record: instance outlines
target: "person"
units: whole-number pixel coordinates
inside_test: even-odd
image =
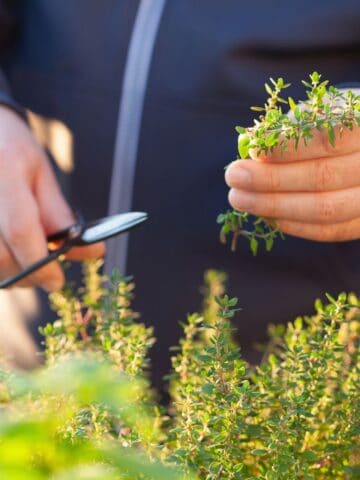
[[[330,151],[321,137],[308,149],[290,153],[284,165],[273,156],[262,162],[235,163],[227,174],[232,206],[280,219],[280,227],[292,236],[276,244],[272,252],[253,258],[246,244],[240,244],[235,255],[219,243],[216,216],[227,208],[227,188],[223,179],[223,167],[235,158],[236,140],[234,126],[251,124],[250,106],[264,101],[263,83],[270,77],[282,76],[293,84],[288,93],[298,99],[302,91],[300,81],[308,73],[317,69],[334,84],[359,80],[360,6],[358,0],[304,0],[299,8],[286,0],[249,2],[205,0],[76,0],[34,0],[26,2],[1,2],[1,64],[2,68],[0,120],[0,269],[2,279],[42,256],[46,250],[45,235],[74,222],[70,206],[79,208],[88,220],[129,209],[148,211],[151,220],[128,238],[122,237],[107,246],[107,270],[115,266],[134,275],[137,285],[136,306],[146,322],[154,325],[158,341],[152,353],[156,384],[169,367],[168,347],[176,343],[185,314],[200,307],[199,289],[204,271],[209,267],[227,271],[230,294],[238,296],[242,310],[236,321],[245,356],[253,357],[252,343],[264,339],[267,324],[291,320],[296,314],[311,312],[314,298],[343,290],[357,290],[359,283],[359,201],[360,185],[358,129]],[[59,264],[53,263],[28,279],[28,285],[42,287],[47,291],[59,288],[65,280]],[[92,249],[73,252],[74,259],[103,254],[102,244]],[[53,158],[62,191],[53,175],[44,147]],[[29,110],[31,130],[22,117],[22,108]],[[48,312],[41,310],[42,322],[49,321]]]

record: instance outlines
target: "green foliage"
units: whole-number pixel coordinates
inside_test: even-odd
[[[75,357],[59,358],[55,364],[31,375],[10,374],[3,379],[2,388],[7,390],[7,398],[2,401],[0,425],[0,478],[12,480],[43,480],[47,479],[62,480],[127,480],[140,479],[167,480],[171,478],[186,480],[183,474],[173,468],[167,467],[154,457],[150,459],[141,446],[128,448],[121,439],[121,432],[111,438],[106,432],[101,436],[92,435],[68,436],[67,430],[77,418],[78,412],[94,405],[99,405],[120,423],[126,424],[128,428],[140,429],[143,438],[147,438],[152,421],[149,415],[146,415],[138,396],[144,387],[142,382],[116,372],[113,365],[88,354]]]
[[[312,317],[298,318],[287,326],[270,327],[271,337],[260,366],[251,368],[241,359],[239,350],[235,343],[229,340],[232,330],[230,321],[235,312],[236,300],[223,296],[218,300],[218,311],[211,322],[202,322],[199,316],[190,316],[184,328],[185,334],[180,351],[173,360],[175,373],[171,386],[173,401],[174,426],[170,436],[170,446],[177,461],[197,470],[200,479],[255,479],[269,480],[358,478],[360,470],[360,368],[359,359],[360,343],[359,300],[353,295],[341,295],[335,300],[331,298],[327,307],[317,301],[317,314]],[[204,337],[203,331],[211,332],[210,336]]]
[[[0,400],[3,404],[0,434],[0,478],[23,479],[125,479],[166,479],[191,480],[192,474],[184,475],[178,468],[166,466],[162,447],[165,434],[162,430],[164,416],[150,387],[147,375],[149,365],[148,350],[154,342],[151,328],[138,321],[138,315],[131,308],[134,286],[130,278],[125,278],[115,271],[109,280],[100,274],[101,260],[84,263],[84,287],[76,291],[68,286],[61,292],[54,293],[50,297],[58,318],[53,325],[49,324],[44,328],[46,367],[30,375],[9,374],[3,373],[3,381],[0,385]]]
[[[47,360],[50,364],[60,355],[73,352],[92,350],[98,352],[113,363],[120,370],[132,376],[146,373],[148,366],[148,350],[154,344],[153,330],[137,320],[139,315],[131,309],[134,285],[129,278],[124,278],[115,270],[107,283],[98,272],[103,262],[99,260],[95,262],[84,262],[84,287],[77,294],[68,285],[65,290],[51,294],[50,299],[54,309],[57,313],[59,318],[54,324],[48,324],[42,332],[45,336],[46,356]]]
[[[60,316],[55,324],[44,328],[47,366],[31,374],[2,373],[0,381],[0,478],[19,479],[75,479],[135,480],[139,479],[260,480],[320,480],[337,479],[356,480],[360,473],[360,302],[355,296],[342,294],[337,298],[328,297],[328,304],[316,303],[317,312],[313,317],[298,318],[286,326],[270,326],[270,342],[265,347],[261,364],[253,368],[243,360],[233,336],[232,320],[237,311],[237,301],[224,293],[225,275],[212,271],[207,273],[203,314],[191,314],[183,325],[184,335],[173,356],[173,370],[169,377],[170,406],[166,416],[157,405],[147,379],[148,366],[147,353],[153,341],[152,332],[143,325],[131,308],[132,282],[114,273],[110,283],[98,273],[99,263],[93,262],[85,266],[85,287],[76,294],[68,289],[51,297]]]
[[[265,83],[265,90],[269,96],[263,107],[251,107],[254,111],[261,112],[259,119],[254,119],[254,125],[248,128],[236,127],[238,135],[238,151],[241,159],[249,158],[251,149],[259,155],[273,152],[275,148],[279,149],[280,154],[288,149],[290,141],[297,150],[300,141],[307,145],[312,139],[316,131],[325,131],[329,142],[334,147],[336,139],[336,131],[340,137],[344,129],[352,130],[356,125],[360,126],[360,95],[356,95],[351,91],[344,93],[332,86],[328,87],[328,81],[321,81],[321,75],[314,71],[307,81],[302,82],[306,89],[306,100],[297,105],[291,97],[285,99],[281,97],[283,91],[291,85],[286,84],[282,78],[270,79],[270,84]],[[245,212],[229,211],[219,215],[217,220],[221,227],[220,239],[225,242],[228,235],[232,236],[231,249],[235,250],[239,237],[243,236],[248,239],[252,253],[256,255],[259,244],[264,243],[267,251],[271,250],[274,240],[278,237],[283,237],[274,220],[260,217],[254,220]]]

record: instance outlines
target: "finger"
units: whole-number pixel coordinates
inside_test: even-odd
[[[84,247],[73,247],[66,255],[67,260],[81,261],[94,258],[99,258],[105,255],[105,242],[100,242],[95,244]]]
[[[62,193],[54,174],[48,161],[44,160],[44,166],[40,171],[36,180],[35,189],[35,194],[38,201],[41,221],[47,235],[66,228],[75,223],[75,217],[69,205],[66,201]],[[81,261],[86,259],[97,258],[105,255],[105,246],[103,242],[96,244],[72,249],[66,256],[67,259]]]
[[[20,269],[18,264],[8,248],[0,235],[0,282],[11,277],[17,273]],[[21,287],[29,287],[33,284],[26,278],[16,283],[16,286]]]
[[[57,231],[65,229],[76,222],[76,220],[72,211],[65,199],[49,163],[45,157],[42,162],[42,166],[39,170],[35,182],[34,192],[38,205],[40,218],[46,234],[47,235],[51,234]]]
[[[300,222],[326,224],[337,223],[347,221],[360,216],[360,187],[355,188],[325,193],[257,193],[231,189],[229,193],[229,201],[234,209],[248,212],[255,215],[278,219],[285,219]]]
[[[48,255],[47,243],[44,231],[40,221],[40,217],[36,202],[31,192],[26,186],[19,185],[13,185],[12,188],[16,193],[16,201],[3,184],[1,188],[2,195],[0,200],[2,207],[0,214],[0,228],[7,245],[22,270],[35,262]],[[64,276],[62,270],[57,262],[52,262],[30,275],[29,280],[34,284],[39,285],[49,291],[58,289],[64,284]]]
[[[232,163],[226,170],[225,178],[228,185],[232,188],[261,192],[316,192],[337,190],[350,188],[358,185],[360,176],[360,153],[357,152],[340,157],[324,158],[312,160],[281,164],[277,163],[268,163],[258,162],[251,160],[239,160]]]
[[[264,153],[259,153],[253,149],[250,153],[251,158],[262,161],[271,162],[280,162],[282,163],[304,161],[314,159],[331,157],[354,153],[360,150],[360,127],[355,126],[352,131],[348,129],[339,126],[335,128],[335,145],[333,146],[329,143],[328,135],[325,129],[320,130],[312,129],[313,138],[306,143],[301,139],[297,147],[293,139],[286,142],[287,150],[283,152],[280,147],[276,147],[272,152]]]
[[[355,219],[345,222],[327,225],[302,223],[283,220],[277,221],[276,224],[279,229],[286,234],[314,241],[329,242],[347,241],[356,239],[360,237],[360,218],[355,218]]]

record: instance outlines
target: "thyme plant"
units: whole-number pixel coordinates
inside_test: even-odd
[[[315,130],[326,132],[330,145],[334,146],[337,134],[341,136],[344,129],[352,130],[356,124],[360,127],[360,96],[355,94],[350,90],[345,93],[333,86],[328,86],[328,80],[322,81],[319,73],[313,72],[307,81],[302,82],[305,87],[306,100],[297,105],[292,97],[283,98],[283,92],[291,85],[280,78],[276,80],[270,78],[270,83],[265,83],[265,89],[269,97],[262,107],[250,107],[255,111],[260,113],[259,118],[254,120],[253,126],[246,128],[238,126],[236,130],[238,134],[238,151],[240,159],[249,158],[251,149],[259,155],[273,152],[275,148],[282,152],[287,150],[289,141],[293,142],[296,150],[301,141],[306,145],[312,140]],[[251,252],[256,255],[260,243],[264,244],[267,251],[271,250],[275,239],[284,235],[276,226],[276,220],[260,217],[253,219],[247,212],[229,211],[219,215],[217,220],[221,227],[220,237],[222,242],[226,242],[228,235],[232,236],[231,249],[235,251],[239,237],[244,237],[249,240]]]
[[[84,279],[84,286],[77,291],[68,286],[62,291],[50,295],[51,302],[58,315],[58,320],[41,330],[45,338],[45,355],[48,364],[52,364],[65,355],[91,352],[100,359],[110,362],[115,371],[124,373],[130,378],[142,378],[143,388],[139,390],[138,406],[139,410],[138,421],[131,428],[114,417],[100,405],[94,405],[79,411],[72,424],[67,426],[66,434],[73,438],[82,435],[116,436],[123,445],[130,446],[140,444],[150,453],[161,438],[161,419],[160,410],[154,403],[154,397],[147,378],[149,364],[148,351],[154,342],[153,330],[138,320],[139,315],[131,309],[134,285],[130,278],[124,278],[115,270],[108,280],[99,273],[103,260],[83,263]],[[155,414],[144,438],[143,414],[147,418],[150,411]]]
[[[360,473],[360,302],[356,296],[342,294],[335,298],[328,296],[327,305],[317,301],[315,316],[299,318],[285,326],[270,326],[270,342],[265,346],[261,365],[247,365],[233,336],[232,320],[238,311],[237,300],[225,295],[225,275],[212,271],[207,273],[203,313],[189,315],[184,325],[184,335],[172,358],[173,369],[169,376],[170,405],[167,412],[158,406],[147,377],[149,367],[148,350],[153,343],[152,330],[145,327],[131,308],[133,283],[115,272],[109,280],[99,273],[100,262],[90,262],[84,267],[85,286],[78,291],[68,288],[51,296],[59,317],[55,324],[44,328],[47,366],[31,374],[2,372],[0,379],[0,477],[15,480],[166,480],[255,480],[357,480]]]
[[[280,480],[304,479],[308,480],[355,479],[360,476],[360,316],[360,302],[354,295],[341,294],[337,299],[328,296],[329,304],[316,303],[317,314],[312,317],[298,318],[286,326],[271,326],[270,331],[271,338],[260,366],[251,367],[241,358],[238,346],[228,339],[233,330],[231,320],[236,311],[236,300],[225,295],[217,299],[217,313],[207,322],[197,315],[191,315],[184,327],[185,334],[178,353],[173,360],[174,372],[170,389],[173,401],[173,426],[168,437],[175,461],[197,471],[199,479]]]
[[[110,363],[89,355],[79,355],[76,357],[58,358],[56,363],[39,372],[28,375],[3,373],[0,380],[3,392],[0,398],[0,478],[11,480],[151,480],[191,480],[190,476],[185,477],[178,469],[164,465],[161,461],[146,454],[144,447],[124,444],[119,433],[119,438],[109,436],[97,414],[94,423],[99,431],[84,435],[79,431],[79,435],[69,437],[67,433],[78,417],[80,411],[100,405],[115,418],[121,419],[129,429],[141,430],[143,439],[148,435],[151,418],[143,410],[138,394],[144,387],[141,381],[116,372]]]

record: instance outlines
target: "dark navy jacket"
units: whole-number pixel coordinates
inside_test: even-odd
[[[290,94],[295,97],[301,96],[300,80],[315,68],[334,84],[360,80],[360,0],[298,0],[261,0],[250,2],[235,0],[168,0],[161,20],[150,71],[142,120],[132,209],[149,211],[151,220],[141,229],[131,234],[128,271],[135,276],[137,287],[136,307],[141,311],[146,322],[155,326],[158,343],[153,353],[157,378],[168,369],[167,348],[177,342],[179,325],[186,313],[199,308],[201,300],[199,291],[204,271],[210,267],[228,271],[230,293],[239,297],[242,310],[237,321],[241,343],[248,353],[253,342],[264,338],[265,326],[270,322],[284,322],[301,313],[311,312],[314,299],[326,293],[360,289],[360,246],[358,241],[340,244],[323,244],[289,238],[276,244],[272,253],[252,257],[246,244],[241,244],[235,255],[219,243],[216,216],[227,208],[227,191],[223,179],[223,167],[236,156],[236,135],[233,126],[250,124],[252,116],[248,106],[264,101],[263,83],[270,76],[282,76],[293,83]],[[106,215],[118,108],[127,49],[138,5],[138,0],[30,0],[9,3],[14,23],[3,15],[2,40],[2,65],[15,99],[22,105],[46,117],[60,119],[73,132],[76,169],[65,181],[69,199],[90,218]]]

